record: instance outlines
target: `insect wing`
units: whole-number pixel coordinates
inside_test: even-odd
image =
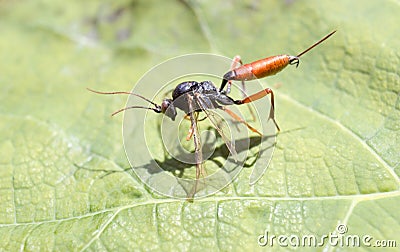
[[[217,119],[214,113],[214,112],[209,109],[206,109],[207,107],[203,98],[199,95],[197,95],[196,98],[198,105],[206,115],[209,120],[210,121],[221,136],[226,145],[233,157],[236,162],[237,160],[237,153],[235,147],[234,141],[231,141],[229,137],[224,133],[229,131],[227,124],[226,123]]]
[[[198,114],[193,112],[189,114],[189,117],[191,122],[191,126],[192,134],[194,142],[195,150],[196,174],[196,179],[192,188],[188,194],[188,200],[192,202],[195,195],[198,191],[198,187],[200,176],[200,175],[204,175],[204,170],[202,152],[202,146],[199,133],[198,130],[197,123],[198,117],[197,119]],[[195,105],[192,97],[188,95],[188,106],[190,111],[194,111],[194,105]]]

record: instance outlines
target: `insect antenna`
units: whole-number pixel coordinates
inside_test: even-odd
[[[139,108],[152,110],[156,112],[157,113],[162,113],[160,105],[157,104],[148,99],[141,95],[130,92],[120,91],[108,92],[104,92],[98,91],[88,88],[87,89],[87,90],[99,94],[109,95],[122,94],[127,94],[136,96],[146,101],[155,106],[155,108],[146,107],[142,106],[131,106],[120,109],[111,114],[111,116],[113,116],[123,111],[134,108]]]
[[[117,114],[126,110],[128,110],[134,108],[139,108],[151,110],[155,111],[157,113],[161,113],[161,109],[155,108],[146,107],[142,106],[128,106],[130,107],[126,107],[118,110],[112,113],[111,116],[113,116]]]
[[[121,91],[109,92],[104,92],[98,91],[88,88],[86,89],[88,90],[95,93],[100,94],[112,95],[117,94],[127,94],[136,96],[148,102],[157,107],[158,105],[150,100],[141,95],[130,92]]]

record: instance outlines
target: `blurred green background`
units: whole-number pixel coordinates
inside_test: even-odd
[[[398,1],[298,1],[214,1],[208,0],[188,1],[99,1],[0,1],[0,223],[0,250],[8,251],[23,250],[191,250],[196,251],[206,248],[225,251],[266,249],[257,244],[257,240],[266,230],[275,235],[328,235],[341,223],[348,226],[347,234],[370,235],[375,239],[400,240],[400,195],[399,191],[400,157],[400,84],[399,75],[400,43],[398,31],[400,8]],[[333,37],[303,57],[299,68],[292,67],[275,76],[262,80],[263,85],[275,88],[277,109],[276,116],[282,128],[271,164],[261,180],[251,187],[248,183],[250,169],[246,169],[223,193],[191,203],[160,197],[149,192],[130,170],[124,151],[121,132],[122,116],[110,118],[109,114],[125,104],[126,97],[101,97],[88,92],[86,86],[101,90],[130,90],[144,73],[156,64],[175,56],[190,53],[209,52],[231,57],[240,54],[245,63],[276,54],[296,54],[334,29],[339,30]],[[326,243],[320,247],[306,248],[310,250],[343,250],[347,248]],[[273,249],[288,249],[274,244]],[[374,248],[362,246],[362,251]]]

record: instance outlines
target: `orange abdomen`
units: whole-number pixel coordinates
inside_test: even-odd
[[[279,55],[277,56],[273,56],[256,61],[242,66],[238,68],[234,69],[235,75],[235,80],[249,80],[262,78],[268,76],[274,75],[284,69],[289,63],[289,55]]]

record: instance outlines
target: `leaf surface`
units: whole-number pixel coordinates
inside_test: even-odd
[[[400,240],[400,189],[400,98],[398,16],[389,14],[400,10],[397,1],[338,1],[332,2],[310,1],[219,1],[41,1],[23,3],[12,1],[0,2],[0,58],[0,102],[0,228],[1,250],[160,250],[254,250],[262,248],[257,242],[260,235],[302,235],[313,234],[319,237],[336,231],[337,224],[347,224],[347,234],[370,235],[376,239]],[[147,70],[168,58],[187,53],[210,52],[233,57],[239,53],[245,63],[276,54],[296,55],[333,29],[339,30],[334,36],[301,58],[299,68],[289,67],[275,76],[262,80],[263,85],[274,88],[276,96],[276,116],[281,128],[271,165],[257,184],[249,186],[250,168],[245,168],[231,186],[216,195],[190,203],[161,197],[150,192],[131,171],[123,149],[121,130],[122,117],[109,118],[110,113],[124,106],[126,96],[102,97],[86,91],[86,86],[102,90],[130,90]],[[341,249],[326,242],[321,247],[330,250]],[[286,249],[270,243],[266,247]],[[144,150],[145,146],[138,146],[138,151]]]

